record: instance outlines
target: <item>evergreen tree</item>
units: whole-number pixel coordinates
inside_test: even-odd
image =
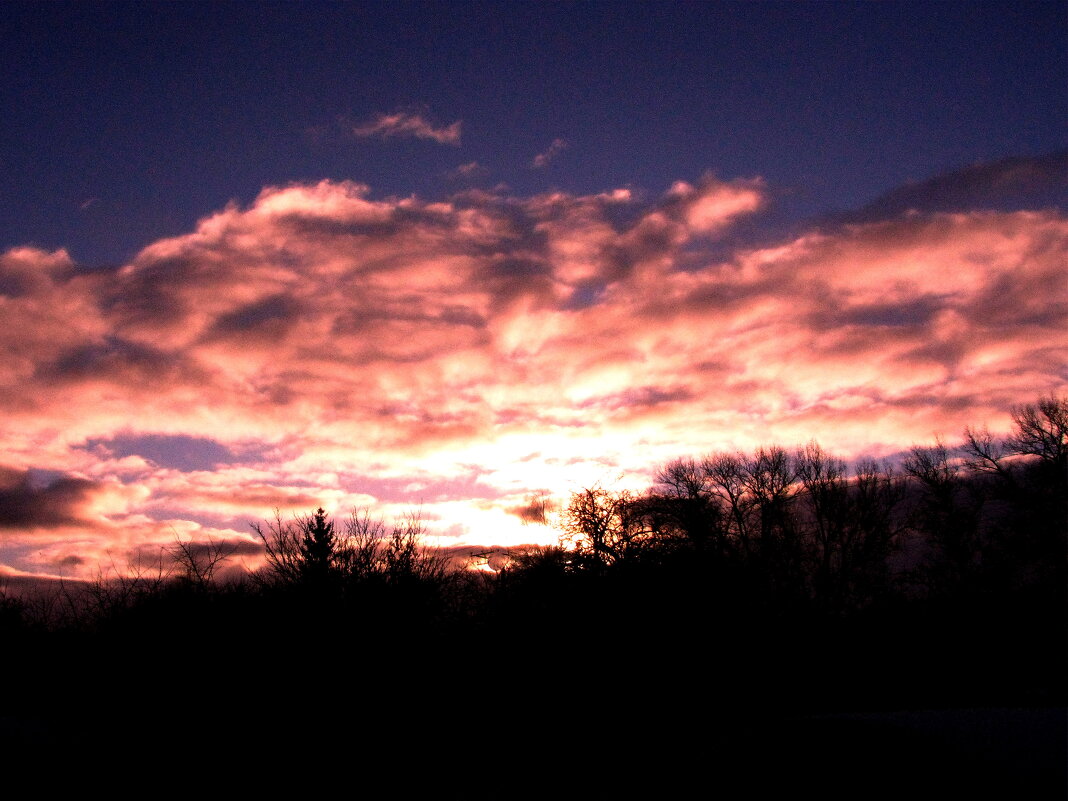
[[[303,536],[300,544],[301,566],[305,578],[316,580],[325,578],[333,568],[337,549],[337,543],[333,520],[329,520],[324,510],[320,506],[313,515],[302,522]]]

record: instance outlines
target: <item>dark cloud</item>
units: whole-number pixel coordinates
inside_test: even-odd
[[[278,215],[275,221],[279,228],[294,236],[346,240],[353,245],[359,244],[361,240],[377,240],[386,239],[406,233],[405,221],[397,209],[392,209],[388,214],[372,219],[336,219],[299,211]],[[438,215],[428,221],[441,226],[442,222]]]
[[[196,260],[184,253],[182,257],[146,258],[137,271],[130,273],[119,272],[104,282],[99,291],[98,303],[101,309],[112,317],[127,323],[149,321],[155,325],[182,320],[190,311],[180,291],[182,286],[199,278]]]
[[[517,517],[526,524],[532,524],[549,525],[549,514],[554,510],[554,505],[547,491],[530,496],[525,504],[509,508],[508,512]]]
[[[45,575],[23,574],[7,572],[0,565],[0,577],[3,583],[5,595],[34,602],[50,602],[64,594],[79,593],[92,583],[92,579],[87,579],[75,576],[66,576],[59,578]]]
[[[850,223],[873,222],[910,211],[931,212],[953,212],[993,209],[1001,211],[1068,206],[1068,149],[1036,157],[1012,157],[993,162],[977,164],[896,188],[856,211],[841,215],[836,221]]]
[[[945,305],[945,299],[938,296],[910,297],[907,301],[895,303],[875,303],[848,305],[843,298],[833,302],[828,299],[813,310],[806,318],[809,325],[816,331],[836,330],[843,326],[857,326],[867,328],[908,328],[928,324]]]
[[[691,400],[694,394],[685,388],[666,388],[647,386],[633,388],[617,394],[589,399],[579,406],[583,408],[595,408],[605,410],[640,410],[658,406],[662,404]]]
[[[75,347],[62,352],[56,358],[37,365],[34,377],[46,383],[62,383],[86,380],[108,379],[117,382],[146,388],[179,379],[194,382],[205,379],[202,372],[182,356],[114,336],[108,336],[102,342]]]
[[[31,248],[16,248],[4,253],[0,253],[0,296],[11,298],[18,298],[43,292],[47,292],[53,281],[64,281],[74,274],[75,269],[66,252],[61,250],[51,254]]]
[[[255,557],[262,556],[264,552],[263,542],[241,538],[223,540],[215,540],[211,542],[195,542],[183,543],[182,547],[188,555],[198,560],[209,559],[220,553],[233,557],[251,556]]]
[[[206,340],[230,339],[245,340],[254,339],[276,341],[283,339],[300,318],[304,309],[303,305],[299,300],[288,295],[277,294],[219,316],[205,336]]]
[[[9,263],[13,260],[3,259],[0,263],[0,296],[5,296],[9,298],[18,298],[47,289],[47,279],[34,271],[25,269],[20,269]]]
[[[268,510],[277,508],[292,509],[309,509],[321,505],[322,500],[318,494],[285,487],[281,487],[263,484],[247,483],[239,487],[221,486],[181,487],[171,490],[168,497],[176,503],[216,505],[223,501],[228,507],[240,507],[257,510]]]
[[[1058,285],[1066,283],[1066,270],[1055,269],[1037,274],[1030,286],[1021,283],[1015,273],[1005,272],[997,276],[977,294],[975,301],[961,310],[973,324],[986,327],[1018,328],[1022,326],[1035,326],[1068,329],[1068,299],[1059,299],[1060,292]],[[1044,295],[1036,295],[1034,287],[1044,285],[1049,292]]]
[[[0,528],[11,529],[46,529],[87,522],[82,515],[82,509],[93,497],[99,486],[96,482],[71,477],[57,478],[42,486],[34,481],[30,472],[0,466]]]

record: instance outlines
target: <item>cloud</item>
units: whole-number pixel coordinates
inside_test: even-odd
[[[531,166],[538,169],[546,167],[552,161],[569,146],[565,139],[555,138],[546,150],[536,155],[533,160]]]
[[[1068,207],[1068,149],[1036,157],[1011,157],[994,162],[980,163],[898,187],[856,211],[839,215],[838,222],[872,222],[909,212],[957,212],[984,209],[1013,210],[1054,206]]]
[[[527,525],[550,525],[551,514],[555,511],[550,493],[543,491],[533,493],[525,499],[525,502],[509,509],[510,513],[516,516]]]
[[[85,447],[90,450],[102,451],[110,457],[123,458],[133,456],[139,457],[146,463],[151,462],[160,466],[187,472],[213,469],[220,465],[237,461],[237,455],[229,448],[207,438],[183,435],[170,436],[152,435],[133,436],[121,434],[108,440],[88,440]]]
[[[89,524],[87,510],[100,488],[95,482],[83,479],[67,477],[57,477],[46,483],[35,482],[28,470],[19,470],[0,466],[0,529],[20,529],[24,530],[45,529],[74,524]]]
[[[724,246],[724,231],[761,210],[767,194],[760,180],[722,181],[708,175],[641,203],[626,189],[585,196],[559,192],[524,197],[473,189],[442,200],[377,199],[360,183],[331,181],[266,188],[247,208],[231,204],[183,235],[154,242],[117,270],[83,271],[63,252],[21,248],[0,255],[0,284],[6,324],[0,331],[0,439],[5,451],[0,561],[17,570],[90,569],[96,558],[167,543],[175,530],[199,537],[247,535],[250,520],[323,506],[332,512],[367,506],[390,517],[417,503],[442,545],[517,544],[554,535],[523,525],[532,491],[547,489],[558,495],[598,481],[641,487],[657,463],[680,455],[814,438],[841,455],[890,453],[973,424],[1008,425],[1010,405],[1068,387],[1068,289],[1063,280],[1068,221],[1058,209],[930,211],[820,227],[758,247]]]
[[[50,253],[29,247],[18,247],[0,255],[0,296],[15,299],[36,293],[46,293],[57,281],[70,276],[74,269],[74,265],[65,249]]]
[[[393,113],[379,113],[370,121],[354,127],[351,132],[358,137],[387,139],[398,137],[409,137],[434,141],[440,144],[459,145],[461,136],[461,121],[456,121],[449,125],[437,128],[420,114],[397,111]]]
[[[470,180],[480,179],[488,176],[489,170],[475,161],[460,165],[447,173],[448,177],[455,180],[461,179]]]

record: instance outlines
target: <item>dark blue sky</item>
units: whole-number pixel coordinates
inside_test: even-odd
[[[474,185],[506,184],[519,196],[556,188],[584,194],[626,185],[656,196],[675,180],[694,181],[709,169],[725,179],[762,176],[779,202],[779,216],[798,218],[858,208],[901,185],[973,164],[1017,156],[1036,156],[1065,148],[1068,104],[1068,15],[1066,3],[402,3],[373,4],[115,4],[5,4],[0,10],[3,126],[0,130],[0,246],[66,247],[82,265],[117,264],[157,238],[189,231],[196,220],[234,200],[247,204],[264,186],[328,178],[367,182],[374,196],[418,194],[431,200]],[[439,127],[462,121],[459,146],[412,138],[359,138],[350,131],[381,113],[416,113]],[[568,144],[543,170],[530,165],[557,138]],[[449,178],[450,170],[475,161],[483,169],[470,178]]]

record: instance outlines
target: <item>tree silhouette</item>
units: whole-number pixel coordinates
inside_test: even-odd
[[[1008,446],[1016,453],[1036,456],[1045,462],[1057,465],[1063,470],[1065,464],[1068,459],[1068,397],[1059,398],[1051,395],[1040,400],[1035,404],[1027,404],[1013,408],[1012,417],[1017,430],[1008,438]]]
[[[742,556],[747,559],[756,548],[756,535],[753,531],[752,518],[751,514],[755,505],[754,501],[747,488],[745,464],[745,458],[739,454],[720,453],[711,455],[702,461],[702,472],[707,479],[710,493],[719,501],[727,521],[727,533]]]
[[[236,545],[210,539],[203,543],[195,543],[191,540],[183,540],[177,535],[174,543],[168,550],[179,571],[178,578],[189,586],[198,589],[206,589],[212,584],[219,569],[238,550]]]
[[[302,534],[300,545],[301,568],[305,578],[313,582],[325,580],[335,565],[337,544],[333,522],[327,519],[325,511],[320,507],[301,523]]]
[[[720,554],[724,549],[724,522],[721,506],[713,495],[707,469],[692,459],[677,459],[663,466],[656,472],[656,485],[647,505],[652,525],[662,540],[680,536],[693,545],[698,552]]]
[[[643,508],[636,496],[625,490],[614,493],[598,485],[574,492],[563,516],[564,538],[590,566],[597,570],[636,555],[648,539],[649,531],[645,525]]]
[[[337,566],[338,556],[338,542],[332,521],[328,520],[325,511],[320,507],[312,515],[295,517],[293,521],[285,521],[277,511],[274,520],[263,523],[253,523],[252,528],[263,544],[266,564],[257,576],[264,583],[278,585],[293,585],[325,582]]]

